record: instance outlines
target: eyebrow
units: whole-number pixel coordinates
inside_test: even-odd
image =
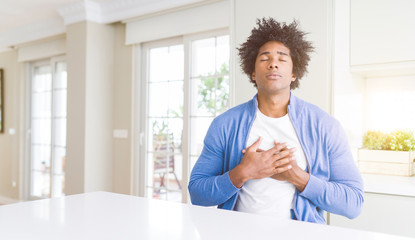
[[[271,54],[270,53],[269,51],[265,51],[267,52],[263,52],[258,55],[259,56]],[[284,55],[284,56],[288,56],[288,54],[280,51],[277,51],[277,54]]]

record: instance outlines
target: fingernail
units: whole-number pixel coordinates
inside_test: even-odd
[[[290,165],[289,164],[288,169],[291,169],[293,167]]]

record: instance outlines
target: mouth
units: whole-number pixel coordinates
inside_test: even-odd
[[[278,79],[282,77],[283,76],[275,72],[273,72],[268,74],[267,73],[266,78],[271,79]]]

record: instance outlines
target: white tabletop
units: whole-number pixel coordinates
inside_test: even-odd
[[[58,198],[18,203],[4,206],[0,206],[0,239],[44,239],[97,239],[101,240],[110,239],[124,240],[131,239],[168,239],[193,240],[202,239],[207,240],[236,239],[240,240],[249,239],[296,239],[309,240],[316,239],[320,240],[329,239],[344,240],[357,239],[367,240],[374,239],[409,239],[407,238],[377,233],[354,230],[324,225],[287,220],[279,220],[273,217],[250,214],[195,206],[158,200],[152,200],[126,195],[103,192],[95,192]]]

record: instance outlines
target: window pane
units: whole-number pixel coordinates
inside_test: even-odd
[[[51,92],[34,92],[32,95],[32,117],[37,117],[35,118],[42,117],[50,117],[51,115]]]
[[[224,36],[217,37],[216,48],[216,69],[217,73],[229,74],[229,56],[230,52],[229,45],[229,36],[228,35]]]
[[[184,60],[183,45],[176,45],[168,47],[163,47],[150,49],[149,54],[150,67],[149,68],[149,82],[155,82],[173,80],[183,80],[184,72]]]
[[[149,81],[152,82],[165,81],[169,80],[169,76],[167,71],[164,71],[163,67],[165,62],[168,57],[168,47],[162,47],[160,48],[156,48],[150,49],[149,54],[149,63],[150,61],[149,70]]]
[[[173,135],[172,136],[175,150],[174,148],[174,151],[176,153],[180,153],[181,151],[182,138],[183,130],[183,119],[179,118],[170,118],[168,122],[168,128],[169,128],[168,132]]]
[[[52,195],[53,197],[57,197],[64,196],[65,182],[65,177],[63,174],[59,174],[57,175],[53,175],[53,184]]]
[[[34,70],[34,75],[32,83],[32,90],[33,92],[37,92],[50,91],[52,87],[52,80],[51,67],[49,66],[41,66],[39,67],[35,67]]]
[[[205,39],[199,40],[192,42],[192,73],[191,75],[195,77],[207,75],[215,74],[216,56],[215,42],[215,38]]]
[[[222,76],[224,77],[219,77],[217,81],[216,98],[216,115],[218,115],[222,113],[228,109],[229,107],[228,98],[229,100],[229,76]]]
[[[180,200],[181,198],[181,192],[180,192],[182,185],[182,168],[183,156],[180,154],[175,154],[173,157],[173,161],[171,165],[170,167],[169,165],[169,173],[167,176],[168,181],[167,182],[167,188],[170,190],[174,190],[179,191],[180,195]]]
[[[191,116],[215,116],[216,109],[215,96],[216,92],[215,83],[215,77],[210,77],[201,79],[197,78],[191,80]]]
[[[53,155],[54,155],[53,159],[54,163],[54,168],[53,173],[56,174],[60,174],[64,173],[65,169],[66,157],[66,148],[60,147],[54,147],[54,151]]]
[[[60,90],[56,90],[53,92],[54,96],[54,116],[57,117],[66,117],[67,109],[67,90],[65,89],[58,89]]]
[[[45,119],[33,119],[32,122],[32,143],[41,144],[46,144],[50,145],[51,141],[51,121],[50,117]]]
[[[153,143],[154,138],[155,139],[164,138],[164,136],[168,134],[168,119],[164,118],[150,118],[148,121],[148,135],[147,140],[148,151],[151,152],[155,151],[157,146],[157,142],[155,146]]]
[[[183,100],[184,96],[183,87],[183,81],[177,81],[173,82],[169,82],[168,88],[169,90],[167,95],[164,96],[168,96],[168,100],[169,108],[168,115],[171,117],[182,117],[183,115]]]
[[[208,129],[210,125],[213,120],[213,118],[201,118],[193,117],[195,118],[191,118],[191,123],[190,121],[191,127],[191,134],[190,139],[191,137],[190,146],[190,154],[193,155],[199,155],[201,152],[203,148],[203,142]]]
[[[49,169],[50,167],[50,145],[33,145],[32,148],[32,167],[31,165],[32,170],[42,170]]]
[[[371,130],[380,130],[386,132],[394,131],[398,129],[408,129],[415,130],[415,91],[398,91],[390,90],[386,92],[373,92],[368,95],[369,106],[368,111],[369,126]]]
[[[65,147],[66,145],[66,122],[67,122],[66,118],[56,118],[58,119],[54,119],[54,145],[56,146]]]
[[[54,89],[66,89],[67,87],[67,76],[66,63],[64,62],[57,62],[55,66],[55,74],[54,85]]]
[[[184,54],[183,45],[176,45],[174,46],[170,46],[169,51],[169,55],[168,62],[166,62],[167,66],[166,71],[169,75],[169,79],[172,80],[183,80],[184,78]]]
[[[149,116],[152,117],[157,117],[166,116],[168,115],[169,103],[166,99],[166,96],[170,95],[169,94],[169,83],[167,82],[161,82],[157,83],[150,83],[149,86],[149,103],[148,108]]]
[[[49,197],[50,193],[50,172],[48,171],[32,171],[32,190],[31,194],[32,196],[43,197]]]

